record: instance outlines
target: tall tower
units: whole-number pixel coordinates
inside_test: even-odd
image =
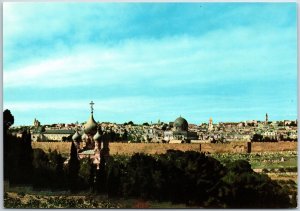
[[[268,124],[268,114],[266,112],[265,123],[266,124]]]
[[[209,120],[209,125],[208,129],[211,130],[213,129],[213,120],[211,116]]]

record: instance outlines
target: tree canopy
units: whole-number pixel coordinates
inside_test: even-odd
[[[3,116],[4,126],[5,124],[8,128],[9,127],[14,124],[14,116],[12,115],[10,110],[6,109],[5,111],[4,109]]]

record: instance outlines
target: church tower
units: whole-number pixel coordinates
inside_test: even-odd
[[[209,122],[209,124],[208,129],[211,130],[213,129],[213,121],[212,117],[210,117]]]

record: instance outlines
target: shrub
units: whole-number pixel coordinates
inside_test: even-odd
[[[264,168],[262,170],[263,173],[268,173],[270,171],[268,169]]]

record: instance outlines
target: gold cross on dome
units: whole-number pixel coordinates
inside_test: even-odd
[[[91,108],[91,113],[93,113],[93,109],[94,111],[93,106],[95,103],[92,101],[90,102]]]

